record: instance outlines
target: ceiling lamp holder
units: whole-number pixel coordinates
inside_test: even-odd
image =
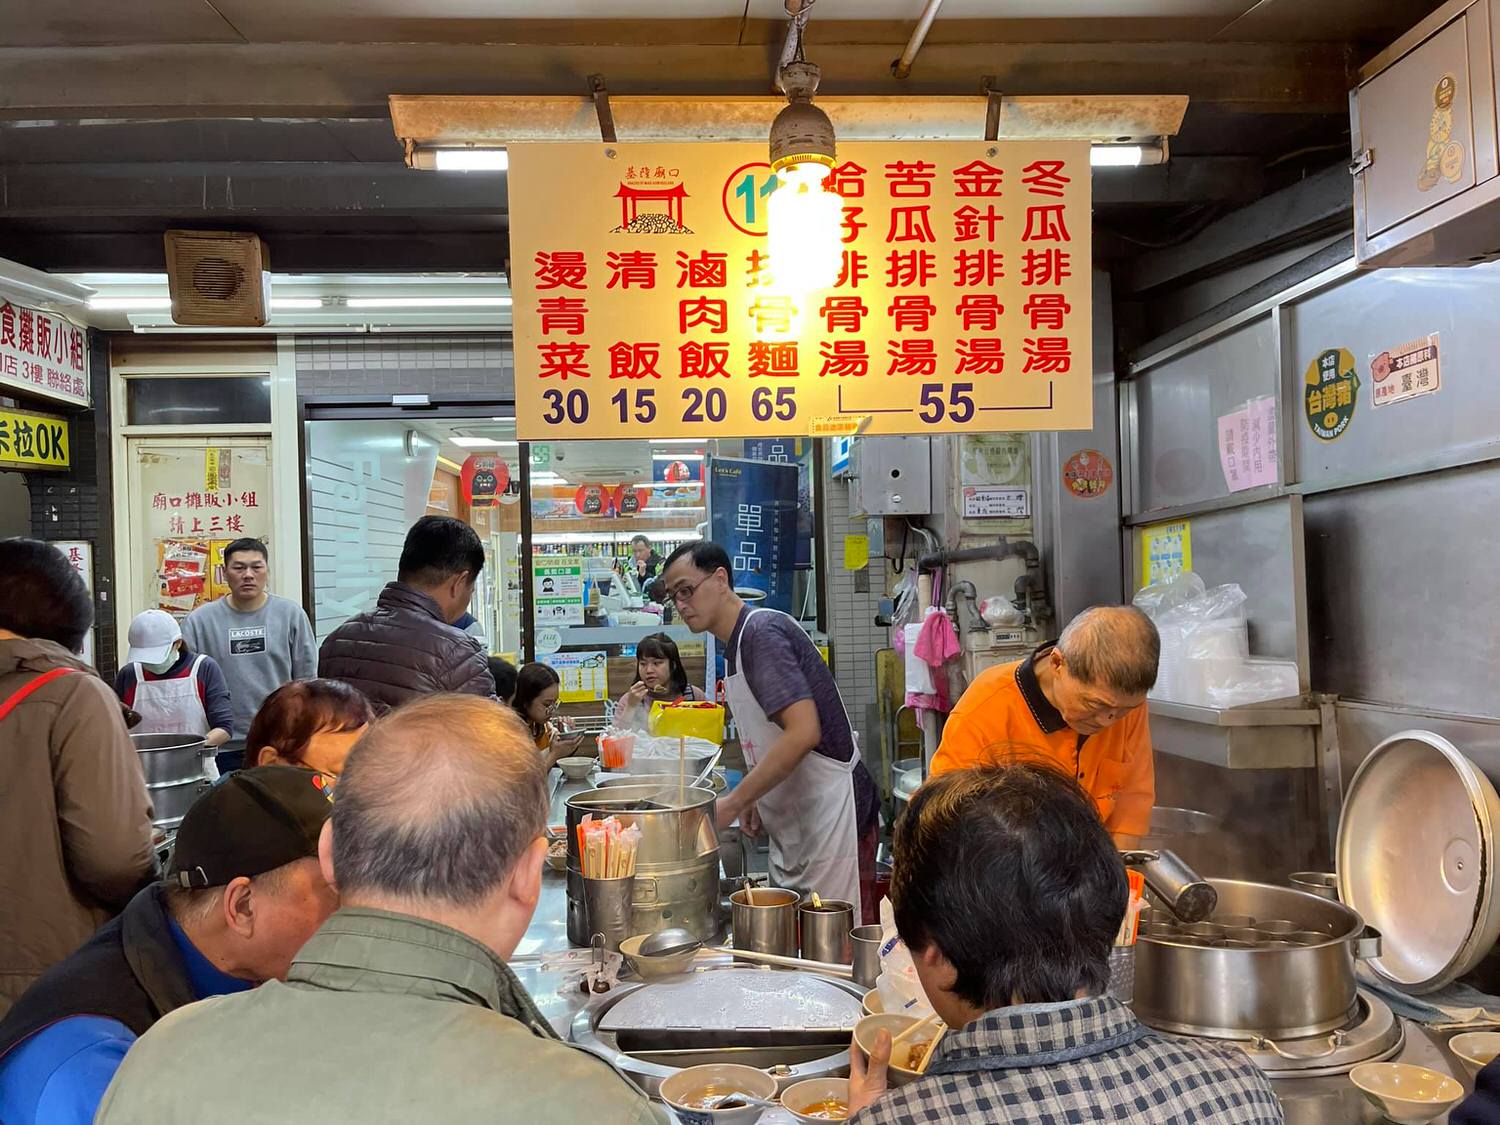
[[[789,102],[773,121],[769,136],[770,160],[773,172],[797,163],[811,162],[833,167],[836,155],[836,142],[834,126],[827,114],[812,102],[821,78],[819,66],[798,58],[781,69],[779,76]]]

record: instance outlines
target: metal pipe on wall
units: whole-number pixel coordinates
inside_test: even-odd
[[[892,65],[892,75],[898,79],[906,79],[911,72],[914,61],[926,38],[942,4],[942,0],[928,0],[915,28],[902,54]]]

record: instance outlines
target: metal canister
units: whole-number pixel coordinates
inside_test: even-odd
[[[850,935],[853,923],[853,905],[847,901],[821,900],[821,906],[804,901],[799,910],[801,955],[804,959],[831,963],[852,964],[853,950]]]
[[[636,933],[631,928],[635,875],[603,879],[587,878],[583,879],[587,926],[591,933],[602,935],[606,948],[613,952],[618,952],[622,941]]]
[[[801,897],[796,892],[773,888],[744,888],[730,895],[733,935],[732,948],[791,957],[798,956],[797,923],[797,907]]]
[[[883,929],[878,925],[861,925],[853,929],[850,935],[853,952],[853,979],[858,983],[868,988],[873,988],[880,973],[880,949]]]
[[[131,734],[131,741],[138,755],[154,810],[154,824],[160,829],[175,830],[188,809],[211,785],[205,771],[205,756],[212,753],[206,747],[204,737],[196,734],[168,734]]]
[[[614,786],[577,793],[567,800],[567,935],[572,944],[585,947],[591,940],[577,838],[577,826],[587,814],[599,819],[614,815],[623,825],[636,824],[643,834],[638,845],[629,936],[680,926],[704,941],[717,941],[723,932],[719,908],[719,856],[713,791],[689,787],[680,801],[675,779],[669,783]]]

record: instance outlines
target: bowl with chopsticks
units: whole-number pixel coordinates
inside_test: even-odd
[[[863,1017],[856,1023],[853,1035],[854,1044],[868,1056],[872,1054],[877,1033],[883,1029],[892,1035],[893,1041],[891,1060],[888,1070],[888,1082],[893,1087],[903,1086],[920,1079],[945,1028],[935,1015],[924,1018],[910,1015],[880,1013]]]
[[[662,1080],[659,1095],[673,1110],[683,1125],[754,1125],[765,1112],[765,1105],[731,1104],[729,1108],[704,1109],[703,1105],[732,1092],[761,1100],[776,1098],[777,1081],[764,1071],[738,1064],[716,1063],[688,1067]]]

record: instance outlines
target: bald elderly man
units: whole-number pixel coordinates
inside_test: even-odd
[[[1156,791],[1145,694],[1156,680],[1160,646],[1158,634],[1150,619],[1134,607],[1093,607],[1082,612],[1068,624],[1055,644],[1043,645],[1023,661],[991,668],[975,679],[949,716],[930,771],[934,775],[960,769],[1026,760],[1046,762],[1074,777],[1091,798],[1118,847],[1134,848],[1147,831]]]

